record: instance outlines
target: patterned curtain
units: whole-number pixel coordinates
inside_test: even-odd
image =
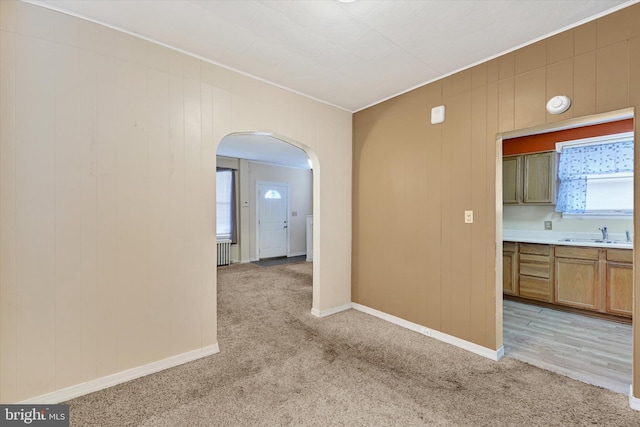
[[[587,175],[606,174],[621,172],[633,172],[633,164],[634,158],[633,151],[634,141],[626,141],[613,143],[569,148],[563,149],[560,157],[558,175],[560,182],[556,205],[556,212],[577,213],[584,213],[586,207]]]

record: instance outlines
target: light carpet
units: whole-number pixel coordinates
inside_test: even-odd
[[[319,320],[311,315],[312,266],[309,262],[264,268],[250,264],[234,265],[218,269],[218,336],[221,353],[70,401],[72,426],[421,426],[640,426],[640,413],[631,410],[626,396],[570,379],[507,357],[495,362],[351,309]]]

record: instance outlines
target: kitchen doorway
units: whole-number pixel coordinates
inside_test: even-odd
[[[514,155],[504,142],[518,138],[556,133],[623,121],[630,121],[631,137],[633,141],[633,108],[497,135],[499,181],[519,170],[522,175],[516,175],[521,181],[509,186],[504,181],[499,193],[506,198],[521,197],[516,201],[499,207],[499,239],[503,241],[503,253],[501,273],[503,344],[505,356],[512,357],[576,379],[627,394],[632,381],[632,329],[630,318],[633,302],[633,243],[626,243],[626,232],[634,229],[635,213],[625,218],[608,215],[593,217],[557,213],[551,204],[535,200],[531,203],[522,202],[524,196],[544,196],[549,183],[519,169],[528,161],[528,168],[543,166],[541,177],[545,176],[545,164],[557,168],[557,163],[547,163],[539,149]],[[517,194],[528,179],[534,190]],[[504,154],[511,155],[504,167],[502,162]],[[557,170],[552,169],[554,182]]]

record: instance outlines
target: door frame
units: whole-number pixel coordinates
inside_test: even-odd
[[[522,129],[500,132],[496,132],[496,142],[495,196],[496,221],[495,238],[495,255],[496,281],[495,286],[496,292],[495,296],[496,306],[496,340],[499,344],[497,348],[501,349],[504,356],[503,330],[503,235],[502,152],[502,145],[503,139],[525,136],[568,129],[631,118],[634,120],[634,139],[638,134],[636,107],[628,107],[622,109],[573,118]],[[633,303],[632,307],[636,307],[636,280],[637,268],[634,257],[633,270],[634,282]],[[633,243],[633,252],[637,251],[635,233],[637,222],[637,213],[634,207],[633,219],[632,217],[634,234]],[[633,310],[632,333],[635,337],[636,332],[638,310]],[[639,175],[634,172],[634,195],[638,187]],[[637,162],[638,154],[634,149],[634,166]],[[632,391],[634,387],[634,373],[632,373],[631,382]],[[632,358],[636,355],[634,350]],[[629,396],[633,397],[633,391]],[[632,367],[635,369],[635,362]]]
[[[260,185],[277,185],[286,187],[286,218],[287,223],[286,234],[286,256],[290,257],[290,206],[289,195],[290,191],[289,187],[289,183],[285,183],[272,181],[265,181],[257,180],[255,189],[256,201],[256,229],[256,257],[258,262],[261,258],[260,253],[260,201],[261,199],[259,191]]]

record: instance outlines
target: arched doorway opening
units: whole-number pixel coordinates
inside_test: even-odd
[[[268,258],[297,258],[313,262],[313,288],[312,307],[316,306],[319,293],[318,273],[321,254],[317,242],[319,221],[312,220],[319,215],[319,168],[317,156],[308,146],[286,137],[268,132],[232,132],[221,139],[216,152],[217,171],[226,170],[233,176],[234,186],[233,195],[228,202],[234,205],[230,212],[233,225],[228,236],[217,236],[232,240],[229,250],[229,262],[234,263],[254,262]],[[217,190],[216,199],[221,194]],[[267,222],[272,224],[269,229]]]

